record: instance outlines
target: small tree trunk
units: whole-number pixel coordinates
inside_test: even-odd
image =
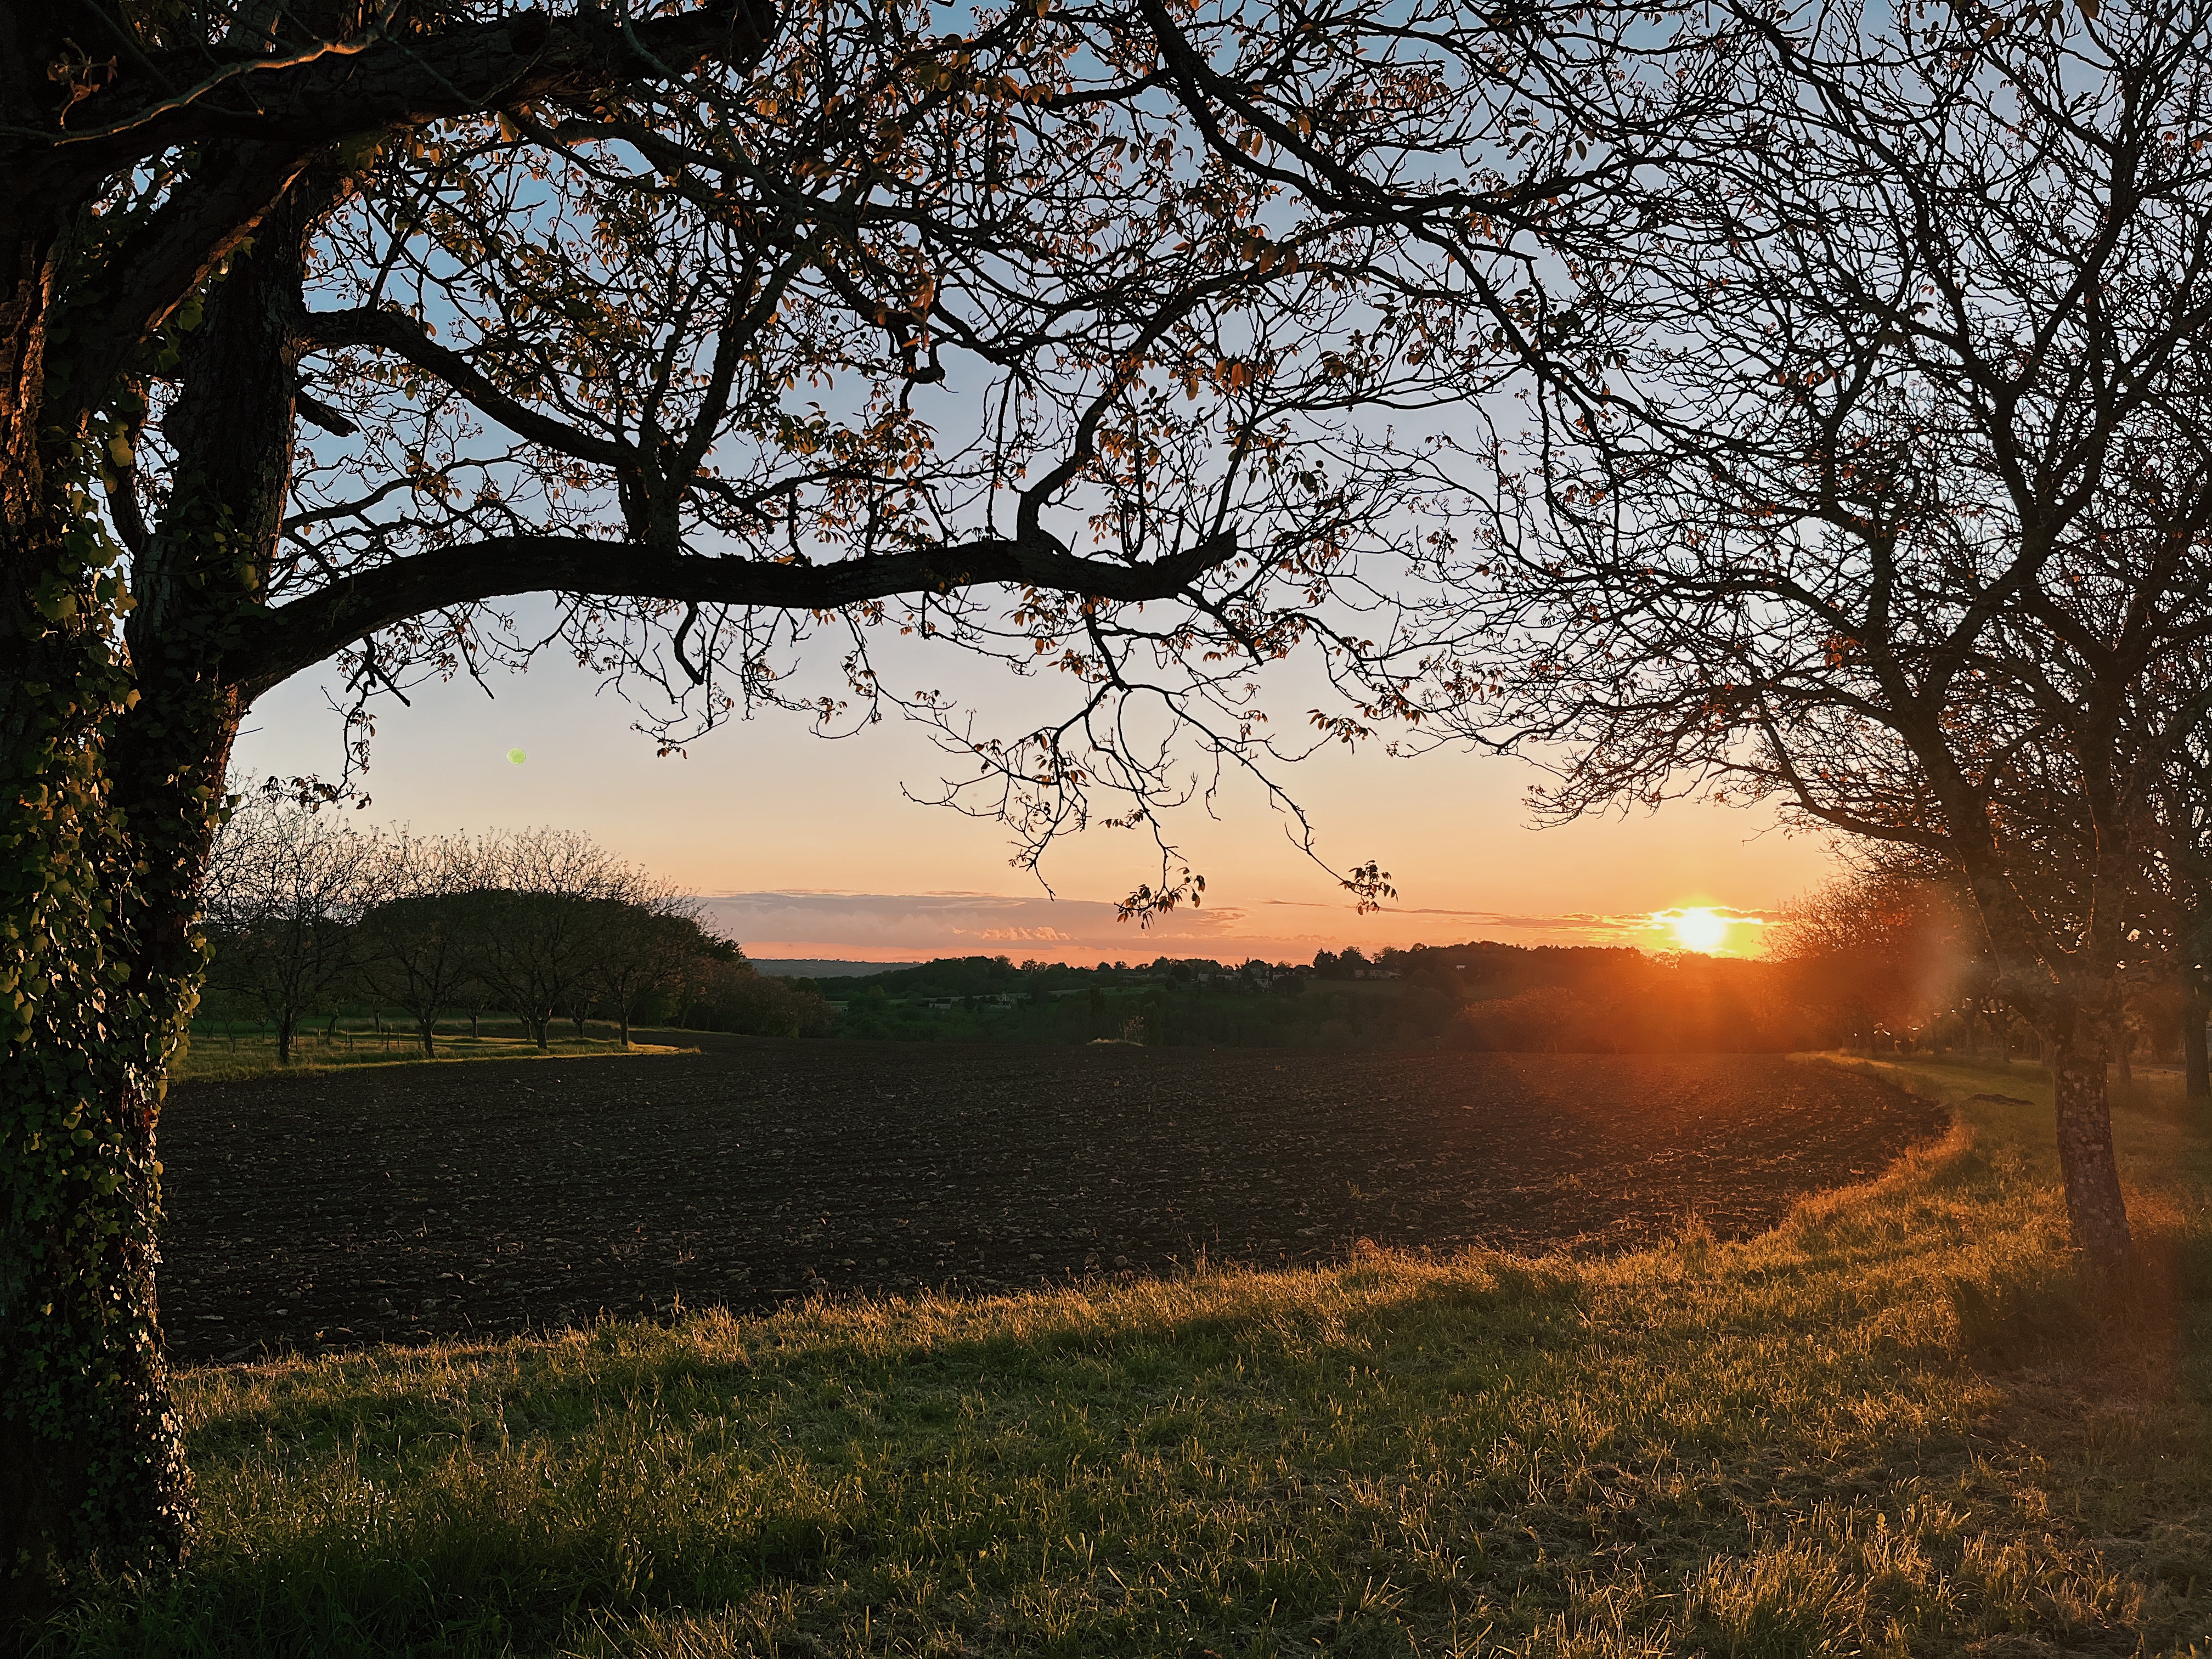
[[[434,1058],[436,1052],[434,1045],[435,1017],[425,1017],[421,1020],[419,1028],[423,1053],[427,1058]]]
[[[291,1064],[294,1034],[295,1028],[295,1015],[287,1009],[274,1023],[277,1059],[280,1066]]]
[[[2073,1242],[2098,1279],[2110,1282],[2126,1276],[2134,1261],[2132,1241],[2114,1154],[2106,1085],[2106,1066],[2095,1044],[2078,1041],[2051,1044],[2057,1142]]]
[[[2182,1039],[2186,1096],[2190,1102],[2200,1104],[2212,1103],[2212,1061],[2208,1060],[2207,1029],[2207,1000],[2203,989],[2192,980],[2185,985],[2182,1013]]]
[[[534,1019],[531,1027],[536,1045],[542,1052],[550,1049],[549,1039],[550,1016]]]
[[[620,1009],[618,1015],[621,1048],[626,1051],[631,1048],[630,1011],[627,1004]]]
[[[2117,1030],[2114,1045],[2114,1063],[2117,1082],[2131,1090],[2134,1083],[2131,1059],[2133,1033],[2123,1021]]]

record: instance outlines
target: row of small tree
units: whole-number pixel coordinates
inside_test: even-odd
[[[580,1037],[593,1016],[616,1023],[624,1048],[641,1018],[793,1036],[825,1027],[828,1012],[818,998],[758,976],[737,945],[707,931],[696,902],[573,831],[545,829],[470,836],[365,831],[264,790],[244,797],[224,826],[205,889],[213,987],[254,1006],[273,1028],[280,1062],[289,1063],[303,1020],[353,998],[403,1014],[427,1055],[435,1055],[440,1021],[489,1007],[508,1012],[542,1049],[559,1020],[573,1021]]]
[[[2008,996],[1997,957],[1965,884],[1950,872],[1875,866],[1850,872],[1783,909],[1772,959],[1790,973],[1801,1000],[1837,1022],[1830,1040],[1872,1048],[1893,1043],[2008,1054],[2023,1049],[2051,1060],[2051,1036]],[[2132,957],[2112,985],[2109,1060],[2126,1078],[2139,1051],[2181,1062],[2188,1097],[2200,1103],[2212,1099],[2212,1070],[2208,1069],[2203,974],[2184,936],[2154,926],[2135,925]]]

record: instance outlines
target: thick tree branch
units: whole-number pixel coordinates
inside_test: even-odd
[[[555,536],[511,536],[412,556],[346,577],[323,591],[273,610],[252,626],[240,647],[226,654],[226,669],[250,699],[357,640],[416,616],[497,598],[543,592],[798,611],[822,611],[905,594],[998,585],[1048,590],[1118,604],[1166,599],[1185,593],[1201,576],[1237,559],[1239,547],[1232,532],[1152,562],[1131,565],[1073,555],[1054,540],[984,539],[926,552],[870,556],[820,566],[661,553],[635,544]]]
[[[697,9],[627,26],[598,9],[556,20],[536,9],[489,22],[291,53],[264,64],[234,65],[181,96],[161,83],[153,69],[125,69],[93,96],[68,109],[71,125],[46,131],[14,126],[4,131],[14,149],[44,151],[44,179],[71,195],[116,170],[179,144],[240,137],[313,149],[351,135],[492,109],[501,101],[586,97],[620,82],[664,78],[718,58],[742,70],[759,60],[781,21],[773,0],[718,0]]]
[[[59,386],[48,388],[50,417],[66,428],[103,398],[131,359],[145,333],[162,325],[218,263],[235,249],[298,178],[309,157],[289,145],[246,143],[220,156],[123,242],[100,279],[70,296],[66,313],[80,324],[85,343],[70,364],[66,406],[56,396]]]
[[[697,10],[628,26],[599,12],[553,21],[537,12],[436,33],[394,37],[322,54],[300,53],[210,82],[195,94],[176,94],[151,68],[125,70],[67,112],[78,118],[78,127],[0,127],[0,227],[75,213],[115,175],[162,151],[191,143],[208,145],[208,158],[149,221],[106,258],[104,276],[71,300],[70,311],[98,321],[70,376],[75,407],[56,404],[48,414],[66,428],[101,398],[147,331],[158,327],[208,272],[247,234],[316,155],[339,140],[495,108],[505,101],[587,98],[618,83],[681,75],[716,57],[742,70],[759,61],[779,21],[773,0],[720,0]]]
[[[485,415],[526,441],[580,459],[618,469],[635,466],[641,458],[629,445],[592,436],[533,410],[506,394],[461,354],[432,342],[423,326],[401,313],[377,308],[309,313],[303,326],[304,339],[311,349],[362,345],[391,351],[446,383]]]

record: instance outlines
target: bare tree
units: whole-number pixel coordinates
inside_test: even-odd
[[[1551,744],[1559,778],[1543,805],[1557,816],[1698,790],[1722,801],[1777,796],[1806,819],[1946,862],[1961,873],[1995,963],[1994,987],[2051,1045],[2060,1156],[2075,1241],[2095,1273],[2121,1274],[2133,1257],[2106,1103],[2106,1076],[2137,941],[2148,811],[2181,732],[2150,684],[2160,660],[2204,647],[2212,501],[2212,161],[2200,144],[2212,107],[2205,9],[2123,3],[2028,27],[1987,27],[1974,11],[1901,16],[1887,33],[1842,5],[1760,25],[1725,71],[1734,112],[1688,127],[1651,158],[1645,230],[1604,240],[1557,240],[1573,295],[1527,446],[1525,484],[1477,541],[1438,558],[1459,594],[1466,648],[1432,658],[1429,696],[1455,729],[1490,741]]]
[[[702,927],[698,903],[675,890],[643,882],[624,899],[601,901],[590,977],[596,1000],[616,1018],[622,1047],[630,1048],[632,1019],[647,1000],[677,990],[696,964],[707,960],[712,938]]]
[[[301,1017],[325,1006],[350,982],[361,955],[356,924],[366,902],[380,851],[377,839],[345,827],[331,812],[304,808],[277,793],[258,788],[244,795],[222,829],[207,877],[205,905],[214,949],[214,982],[257,1005],[273,1026],[279,1064],[289,1065]]]
[[[541,1050],[548,1047],[550,1024],[587,998],[603,953],[602,938],[608,915],[631,902],[645,879],[578,832],[544,829],[483,839],[477,849],[478,884],[469,896],[465,911],[476,971],[496,1001],[514,1013]]]
[[[402,830],[382,846],[369,878],[369,896],[359,923],[359,977],[373,994],[405,1012],[412,1020],[425,1057],[435,1057],[436,1024],[446,1012],[458,1006],[477,982],[477,950],[469,931],[471,917],[466,896],[480,885],[480,848],[463,836],[418,837]]]
[[[2185,1097],[2199,1105],[2212,1103],[2212,1064],[2208,1064],[2207,1022],[2212,1016],[2212,723],[2202,711],[2212,708],[2212,679],[2178,654],[2167,665],[2177,683],[2164,689],[2185,703],[2183,740],[2174,745],[2156,794],[2154,835],[2155,856],[2148,883],[2157,899],[2154,910],[2178,998]]]

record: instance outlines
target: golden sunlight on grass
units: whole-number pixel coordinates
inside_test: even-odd
[[[2022,1073],[1911,1063],[1872,1067],[1956,1107],[1957,1127],[1872,1183],[1807,1200],[1772,1233],[1723,1243],[1692,1219],[1672,1245],[1604,1261],[1369,1254],[1322,1271],[1221,1270],[994,1298],[814,1303],[769,1318],[727,1316],[204,1370],[180,1378],[207,1528],[188,1570],[172,1581],[114,1587],[51,1634],[52,1653],[1266,1656],[1757,1656],[2091,1653],[2212,1659],[2212,1141],[2161,1095],[2137,1096],[2118,1112],[2122,1159],[2155,1291],[2127,1316],[2097,1305],[2073,1273],[2052,1163],[2047,1088]]]

